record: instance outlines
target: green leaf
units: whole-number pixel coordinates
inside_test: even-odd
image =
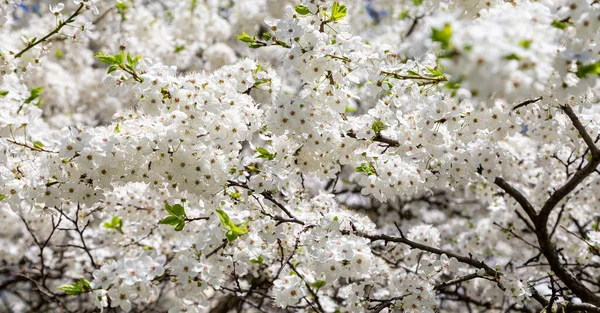
[[[361,172],[365,173],[370,176],[376,174],[376,173],[375,169],[371,163],[362,163],[360,166],[355,168],[356,172]]]
[[[117,216],[116,216],[112,218],[110,222],[105,222],[103,225],[103,227],[110,229],[117,229],[120,233],[123,225],[123,222],[121,218]]]
[[[588,75],[595,75],[600,74],[600,61],[598,62],[586,65],[580,65],[577,70],[577,77],[581,78],[585,78]]]
[[[264,148],[260,147],[257,147],[256,150],[259,154],[258,158],[269,159],[267,160],[272,160],[275,158],[275,154],[270,153],[269,151]]]
[[[115,56],[110,55],[102,52],[99,52],[95,54],[94,57],[98,59],[102,62],[111,65],[115,64],[119,64],[121,63],[117,62]]]
[[[249,44],[249,48],[255,49],[260,48],[266,46],[266,44],[261,42],[253,42]]]
[[[221,222],[225,228],[230,229],[230,225],[234,225],[227,214],[227,213],[220,209],[215,210],[218,214]]]
[[[185,45],[175,45],[175,53],[178,53],[184,50],[185,50],[186,46],[185,48]]]
[[[559,29],[564,30],[566,27],[567,26],[565,22],[561,22],[561,21],[554,20],[551,24],[551,26],[552,26]]]
[[[450,47],[450,41],[452,34],[451,24],[445,24],[444,28],[440,29],[432,28],[432,34],[431,38],[434,42],[438,42],[440,43],[442,48],[445,49],[449,49]]]
[[[176,216],[174,216],[170,215],[172,216],[168,216],[159,221],[159,224],[162,224],[174,226],[178,225],[182,220],[182,219]]]
[[[119,123],[117,123],[114,129],[115,133],[120,133],[121,131],[119,125]]]
[[[60,59],[61,57],[62,59],[64,55],[63,54],[61,50],[57,48],[55,51],[55,56]]]
[[[193,0],[190,2],[192,2],[189,9],[191,13],[192,12],[196,9],[196,8],[198,4],[198,0]]]
[[[78,295],[85,292],[89,292],[93,291],[88,280],[81,278],[83,279],[79,279],[76,283],[64,285],[57,287],[57,289],[64,292],[68,295]]]
[[[231,242],[237,239],[238,238],[238,234],[237,233],[230,230],[226,233],[226,237],[229,243],[230,242]]]
[[[169,214],[174,215],[172,216],[184,217],[186,216],[184,207],[180,204],[169,205],[166,201],[165,204],[165,208]]]
[[[6,97],[4,96],[8,95],[9,91],[0,91],[0,97]]]
[[[410,70],[407,70],[407,73],[411,75],[420,76],[420,74],[418,72]]]
[[[36,87],[38,88],[34,88],[31,90],[31,94],[30,97],[25,100],[25,103],[28,104],[30,103],[39,97],[39,96],[43,91],[43,87]]]
[[[262,264],[264,261],[264,259],[262,255],[259,255],[256,259],[252,259],[249,261],[253,264]]]
[[[434,68],[430,67],[426,67],[427,71],[434,77],[440,77],[444,76],[443,72],[439,69],[439,67]]]
[[[410,16],[410,12],[408,10],[404,10],[399,13],[398,18],[400,20],[404,19]]]
[[[278,40],[276,41],[277,45],[278,45],[285,48],[291,48],[288,44],[282,41]]]
[[[460,83],[456,82],[447,82],[445,86],[446,88],[451,90],[455,90],[460,88]]]
[[[533,40],[521,40],[519,43],[520,46],[526,49],[529,49],[531,45],[532,41]]]
[[[310,13],[311,13],[308,8],[309,7],[304,6],[299,4],[300,5],[296,5],[294,8],[297,13],[301,15],[306,15]]]
[[[387,128],[384,123],[380,120],[375,120],[377,121],[374,121],[371,127],[376,134],[379,135],[383,129]]]
[[[78,284],[82,285],[83,289],[83,290],[87,292],[92,291],[92,289],[89,281],[83,278],[81,278],[80,280],[79,278]]]
[[[118,69],[119,69],[119,66],[117,65],[112,65],[108,68],[107,73],[108,74],[109,74],[113,72]]]
[[[240,199],[242,195],[239,191],[235,190],[237,191],[234,191],[230,193],[229,194],[232,199]]]
[[[257,40],[255,38],[251,37],[244,31],[242,31],[242,35],[236,36],[236,38],[243,42],[249,43],[253,43]]]
[[[519,61],[522,60],[522,57],[519,56],[514,53],[512,53],[510,54],[506,56],[505,55],[505,59],[510,60],[515,60]]]
[[[332,6],[331,20],[336,21],[340,20],[345,17],[347,12],[347,8],[345,5],[341,5],[337,2],[334,2]]]
[[[114,56],[114,60],[116,63],[117,64],[123,64],[124,58],[125,60],[125,56],[124,52],[121,52],[121,53]]]
[[[274,36],[271,33],[267,32],[266,32],[262,34],[262,39],[266,41],[272,40],[270,39]],[[258,68],[260,68],[259,66]]]
[[[413,5],[418,6],[420,6],[423,2],[423,0],[412,0]]]
[[[315,282],[312,284],[313,287],[318,289],[326,285],[326,281],[324,280],[320,280]]]
[[[352,107],[348,105],[346,105],[345,112],[348,113],[353,113],[358,111],[358,109],[354,107]]]
[[[6,198],[6,195],[2,194],[0,194],[0,201],[1,201]]]
[[[119,14],[124,14],[129,8],[129,7],[126,3],[119,1],[117,2],[116,3],[116,7]]]
[[[226,237],[229,242],[233,241],[239,237],[237,236],[247,233],[247,229],[245,223],[239,224],[234,224],[229,217],[226,212],[220,209],[216,209],[220,220],[224,228],[228,230],[226,233]]]
[[[175,231],[182,231],[185,225],[185,221],[181,221],[175,228]]]
[[[66,285],[62,285],[56,288],[59,290],[64,292],[68,295],[78,295],[82,293],[83,292],[83,288],[80,285],[76,284],[68,284]]]

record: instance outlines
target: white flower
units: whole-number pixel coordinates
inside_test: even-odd
[[[51,4],[49,4],[49,9],[51,13],[52,13],[59,18],[63,15],[62,14],[61,12],[64,8],[65,7],[63,3],[59,3],[55,5]]]
[[[115,307],[119,306],[123,311],[127,312],[131,311],[132,305],[129,297],[130,297],[132,293],[131,287],[125,285],[120,286],[115,286],[108,291],[108,296],[110,297],[111,307]]]
[[[98,308],[102,309],[108,306],[108,298],[106,290],[94,290],[92,293],[92,297],[94,301],[94,305]]]
[[[275,294],[275,300],[277,305],[283,308],[287,307],[289,305],[294,305],[305,295],[304,290],[302,287],[302,279],[297,275],[293,275],[280,278],[274,282]]]

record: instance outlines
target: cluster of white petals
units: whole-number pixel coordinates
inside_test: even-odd
[[[0,312],[331,312],[551,312],[600,312],[600,2],[588,0],[499,1],[285,0],[189,1],[99,0],[47,1],[1,0],[0,5],[0,301]]]

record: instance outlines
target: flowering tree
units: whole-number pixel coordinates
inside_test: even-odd
[[[147,1],[143,0],[48,2],[4,0],[0,7],[0,312],[321,312],[600,312],[600,44],[600,2],[585,0],[505,1],[357,0]]]

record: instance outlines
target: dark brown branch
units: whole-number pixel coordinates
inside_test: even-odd
[[[512,110],[513,111],[514,111],[520,108],[528,105],[531,104],[535,103],[543,99],[543,97],[539,97],[539,98],[527,100],[516,105]]]
[[[444,254],[450,258],[455,257],[459,262],[470,265],[476,268],[485,270],[486,274],[496,278],[500,274],[495,270],[483,262],[470,257],[459,255],[452,252],[429,246],[400,237],[396,237],[383,234],[379,235],[372,235],[357,231],[357,232],[346,230],[341,230],[341,233],[345,235],[354,234],[361,237],[369,239],[372,241],[376,241],[393,242],[405,244],[414,249],[428,252],[439,255],[443,255]]]
[[[467,275],[450,280],[436,285],[434,287],[435,290],[440,290],[449,286],[455,285],[467,281],[477,278],[482,277],[476,273],[472,273]]]
[[[515,199],[521,206],[532,221],[535,222],[537,215],[533,206],[528,200],[520,191],[513,187],[509,184],[501,177],[495,177],[494,183]]]

